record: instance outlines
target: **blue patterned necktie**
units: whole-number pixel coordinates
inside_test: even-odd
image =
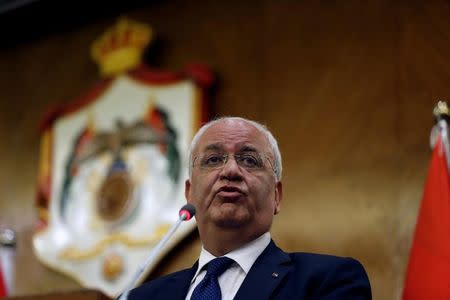
[[[220,257],[212,260],[207,264],[206,268],[207,272],[205,276],[201,282],[197,285],[192,294],[190,300],[221,300],[221,292],[220,287],[218,282],[218,278],[234,261],[227,257]]]

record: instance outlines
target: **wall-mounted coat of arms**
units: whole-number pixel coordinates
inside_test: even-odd
[[[42,263],[75,279],[83,286],[100,290],[112,298],[122,292],[154,246],[177,220],[179,208],[184,204],[184,180],[187,176],[187,150],[193,134],[207,117],[206,100],[206,91],[212,82],[212,74],[204,67],[195,64],[178,73],[155,71],[141,63],[142,52],[153,37],[151,27],[126,19],[122,19],[93,44],[92,57],[99,63],[103,79],[91,90],[69,105],[55,109],[46,117],[42,130],[37,203],[39,215],[39,228],[33,237],[34,252]],[[195,228],[195,221],[183,223],[163,251],[168,251]],[[158,261],[153,261],[146,271],[150,272]]]

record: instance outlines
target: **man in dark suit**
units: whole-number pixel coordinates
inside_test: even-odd
[[[363,266],[355,259],[307,253],[286,253],[277,247],[271,239],[270,230],[273,218],[280,210],[282,195],[281,175],[282,171],[281,156],[276,140],[266,127],[256,122],[240,118],[230,117],[215,120],[203,126],[194,137],[190,147],[189,164],[189,178],[185,185],[185,194],[188,202],[196,206],[196,217],[202,248],[199,259],[193,267],[149,282],[131,291],[128,298],[133,300],[144,299],[221,299],[225,300],[238,299],[321,299],[325,300],[338,299],[371,299],[371,290],[369,281]]]

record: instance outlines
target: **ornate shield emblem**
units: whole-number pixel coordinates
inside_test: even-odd
[[[102,38],[96,48],[105,60],[102,70],[108,77],[72,105],[55,110],[46,121],[43,128],[39,177],[38,208],[40,216],[40,227],[33,238],[34,251],[41,262],[50,267],[72,277],[85,287],[98,289],[111,297],[115,297],[125,289],[154,246],[178,218],[178,210],[184,203],[184,181],[187,176],[187,152],[190,139],[205,117],[204,88],[211,83],[211,75],[202,67],[192,67],[180,73],[167,73],[155,72],[136,62],[136,54],[131,54],[132,71],[125,71],[123,65],[124,49],[114,48],[113,44],[122,41],[128,47],[143,48],[151,32],[141,25],[123,19]],[[180,227],[164,250],[168,251],[195,228],[195,223],[191,220]],[[147,274],[157,264],[156,260],[148,267]],[[108,54],[117,62],[107,61]],[[122,53],[108,53],[114,49]]]

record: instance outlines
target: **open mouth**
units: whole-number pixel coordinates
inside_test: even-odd
[[[222,198],[234,198],[242,196],[246,194],[240,189],[236,187],[230,186],[224,186],[220,188],[216,194],[218,196]]]

